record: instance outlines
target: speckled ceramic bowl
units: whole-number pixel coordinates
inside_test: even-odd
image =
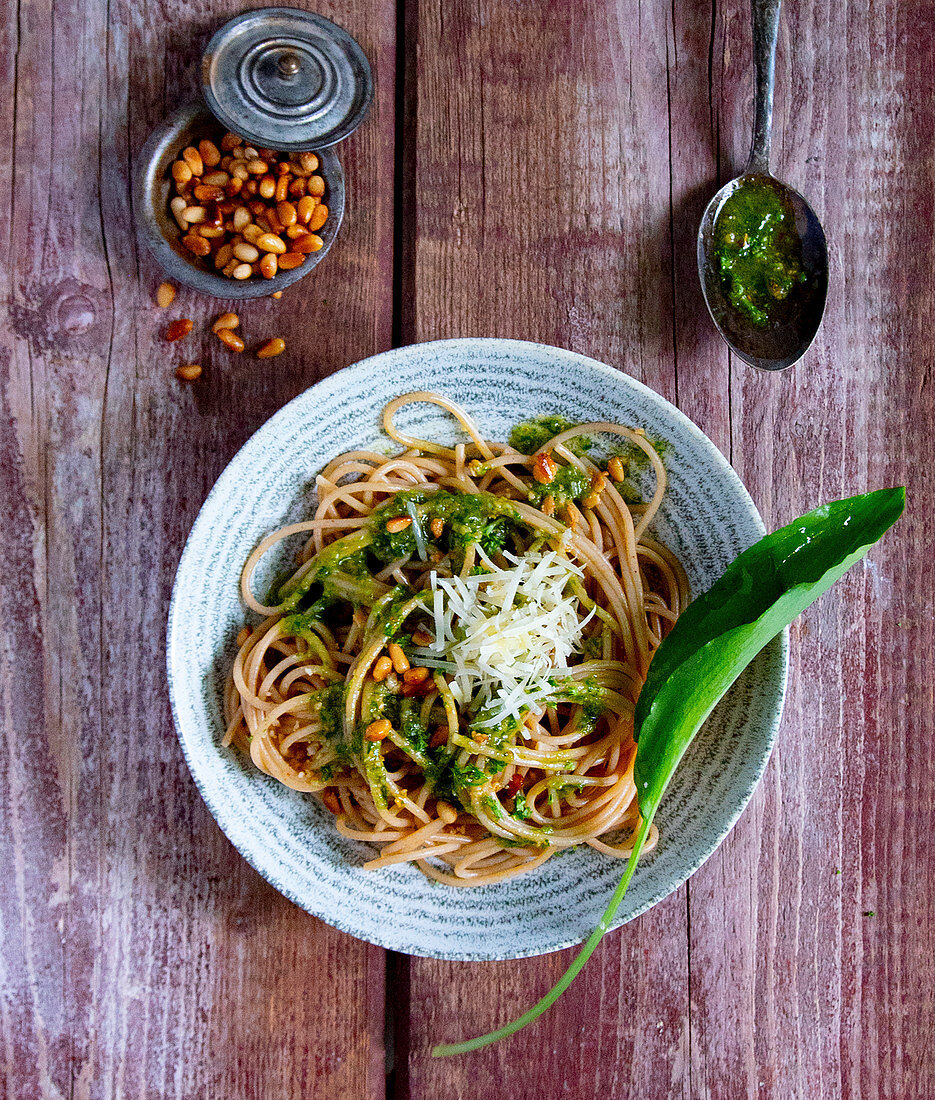
[[[464,404],[489,438],[504,439],[513,424],[537,413],[558,412],[576,420],[610,420],[640,427],[668,441],[669,488],[655,527],[660,538],[680,556],[696,594],[707,589],[735,556],[763,533],[762,521],[739,479],[713,444],[673,406],[623,373],[583,356],[545,345],[494,339],[466,339],[423,344],[384,353],[333,375],[291,402],[256,433],[220,476],[193,528],[179,566],[169,615],[168,672],[173,712],[186,758],[201,793],[222,829],[250,863],[287,897],[333,926],[381,946],[414,955],[463,960],[488,960],[532,956],[578,943],[594,928],[624,866],[585,847],[558,855],[540,869],[497,886],[460,890],[427,881],[417,869],[403,865],[371,873],[360,868],[372,849],[338,836],[329,813],[312,797],[296,794],[256,771],[236,753],[222,748],[222,684],[235,654],[234,638],[246,619],[237,591],[242,564],[262,536],[282,524],[309,515],[315,474],[332,456],[350,448],[391,446],[378,431],[382,406],[395,395],[422,389],[436,390]],[[779,637],[761,653],[710,717],[675,776],[656,818],[662,836],[656,851],[641,862],[615,923],[631,920],[673,891],[707,859],[733,826],[763,773],[779,723],[787,673],[787,640]],[[430,438],[457,438],[453,422],[435,406],[410,409],[402,418]],[[268,578],[276,569],[276,561],[263,562]]]

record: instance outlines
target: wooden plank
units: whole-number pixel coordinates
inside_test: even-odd
[[[676,397],[673,345],[668,133],[666,128],[667,62],[673,49],[669,7],[643,4],[509,5],[492,1],[457,5],[422,2],[406,51],[416,57],[415,117],[409,119],[417,169],[411,198],[417,233],[407,258],[415,293],[410,338],[429,339],[455,335],[502,335],[544,341],[594,355],[635,375],[669,397]],[[507,1021],[534,1002],[563,972],[571,953],[497,964],[459,964],[412,959],[409,970],[410,1014],[400,1041],[398,1096],[688,1096],[688,969],[685,891],[679,891],[647,916],[608,938],[572,989],[544,1019],[509,1041],[464,1058],[432,1061],[428,1052],[434,1042],[478,1034]]]
[[[933,507],[931,474],[923,449],[933,430],[931,304],[933,256],[931,177],[932,62],[916,44],[931,40],[932,12],[929,4],[836,4],[819,12],[804,5],[786,5],[779,61],[775,171],[807,195],[825,224],[831,246],[832,282],[825,324],[806,362],[782,377],[763,376],[736,363],[732,371],[734,462],[772,526],[826,500],[892,483],[909,485],[910,510],[896,533],[803,617],[793,632],[793,674],[786,714],[772,766],[743,827],[691,882],[692,1092],[706,1096],[761,1095],[808,1098],[929,1096],[935,1086],[935,1063],[928,1034],[932,1017],[933,876],[932,629],[935,577],[921,526]],[[721,163],[737,165],[746,151],[749,101],[747,12],[743,3],[719,4],[714,56],[715,110],[721,120]]]
[[[389,345],[391,333],[395,8],[340,0],[328,12],[358,37],[374,65],[378,92],[370,118],[341,151],[350,189],[346,224],[326,264],[282,298],[247,304],[239,311],[249,337],[284,335],[290,351],[268,363],[226,353],[204,328],[221,305],[181,290],[171,311],[155,309],[156,264],[136,247],[127,190],[135,155],[153,125],[197,90],[198,55],[210,32],[241,5],[187,3],[54,6],[47,0],[26,0],[2,28],[7,85],[4,217],[10,228],[3,278],[8,314],[0,355],[4,408],[0,423],[4,503],[2,632],[4,750],[0,838],[7,874],[0,885],[3,937],[0,1093],[11,1097],[180,1096],[280,1097],[317,1094],[351,1098],[383,1096],[384,954],[321,925],[279,896],[244,863],[213,824],[185,768],[169,716],[164,674],[164,629],[171,582],[184,537],[209,487],[240,444],[274,410],[324,374]],[[170,351],[160,335],[170,315],[193,317],[197,334]],[[204,378],[192,387],[178,385],[172,370],[181,357],[204,363]]]

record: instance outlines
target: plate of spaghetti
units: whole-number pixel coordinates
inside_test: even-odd
[[[496,959],[535,955],[577,943],[594,927],[620,874],[639,818],[633,776],[633,710],[654,651],[693,595],[707,589],[734,557],[763,533],[763,525],[740,481],[712,443],[674,407],[626,375],[573,352],[519,341],[468,339],[417,345],[376,356],[325,379],[275,415],[236,455],[206,501],[183,551],[169,612],[168,681],[176,725],[194,779],[221,828],[266,879],[309,912],[360,938],[405,953],[453,959]],[[672,782],[617,924],[641,913],[679,886],[708,857],[736,821],[765,767],[779,721],[786,680],[786,640],[764,649],[709,719]]]

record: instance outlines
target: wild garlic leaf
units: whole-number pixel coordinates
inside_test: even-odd
[[[635,711],[636,758],[634,772],[642,819],[634,839],[634,848],[621,879],[601,919],[559,982],[522,1016],[495,1031],[464,1042],[435,1046],[433,1056],[467,1053],[515,1033],[548,1010],[577,976],[610,926],[626,892],[661,798],[688,746],[710,712],[760,650],[856,562],[899,519],[905,504],[905,488],[882,490],[824,505],[763,539],[739,555],[713,587],[685,610],[654,656]]]

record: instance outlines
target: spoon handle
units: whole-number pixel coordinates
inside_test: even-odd
[[[775,60],[781,5],[782,0],[752,0],[753,34],[753,50],[755,70],[755,107],[753,137],[747,171],[768,174],[770,153]]]

